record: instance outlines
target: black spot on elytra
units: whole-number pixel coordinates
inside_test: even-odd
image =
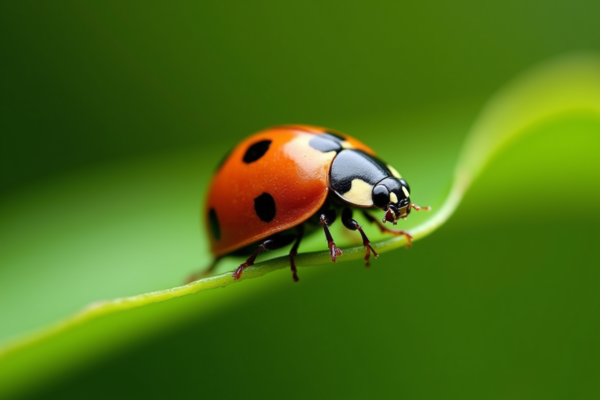
[[[254,199],[254,205],[255,211],[257,215],[261,220],[265,222],[269,222],[273,220],[276,214],[276,207],[275,202],[272,196],[265,192],[259,196]]]
[[[338,139],[328,134],[323,134],[321,135],[317,135],[313,136],[309,142],[309,145],[313,148],[317,150],[325,153],[326,152],[334,151],[338,152],[342,150],[341,141],[337,140]]]
[[[263,140],[258,142],[251,145],[246,151],[243,157],[243,161],[248,164],[256,161],[263,157],[268,150],[272,141],[270,140]]]
[[[221,232],[220,231],[220,226],[216,212],[214,208],[210,208],[208,215],[210,229],[212,234],[215,239],[215,240],[219,240]]]

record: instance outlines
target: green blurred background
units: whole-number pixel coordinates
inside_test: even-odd
[[[208,255],[198,211],[214,166],[230,147],[251,132],[284,122],[329,126],[367,142],[410,181],[417,204],[438,204],[448,186],[461,143],[487,98],[523,69],[556,55],[583,50],[600,50],[599,1],[546,2],[528,1],[427,3],[335,1],[245,2],[1,2],[0,13],[2,46],[0,108],[0,342],[43,327],[95,300],[158,290],[178,285],[192,271],[207,264]],[[229,398],[594,399],[600,397],[600,261],[597,250],[600,195],[600,119],[584,112],[566,115],[538,125],[499,156],[477,182],[448,224],[411,248],[384,254],[366,271],[360,261],[300,270],[301,284],[293,285],[287,269],[217,290],[184,297],[95,321],[8,360],[4,383],[13,398]],[[232,270],[236,260],[223,263],[219,271]],[[318,237],[306,248],[321,249]],[[413,226],[425,217],[411,214]]]

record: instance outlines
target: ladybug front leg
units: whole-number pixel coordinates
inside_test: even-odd
[[[362,228],[352,217],[352,210],[349,208],[344,208],[342,215],[342,221],[345,227],[349,229],[354,231],[358,230],[361,235],[363,240],[363,244],[366,248],[365,263],[366,267],[370,267],[370,253],[372,252],[375,258],[378,258],[378,254],[373,248],[370,243],[370,241],[364,232]]]
[[[412,244],[412,236],[407,231],[401,230],[396,230],[388,228],[382,224],[379,220],[375,218],[366,212],[363,211],[363,214],[368,221],[374,223],[378,226],[382,233],[388,233],[397,236],[405,236],[407,240],[406,248],[410,248]]]
[[[342,251],[338,248],[337,248],[328,228],[328,226],[332,225],[336,218],[336,214],[334,210],[328,210],[320,215],[320,222],[322,226],[327,240],[331,258],[333,262],[337,262],[337,256],[342,256]]]

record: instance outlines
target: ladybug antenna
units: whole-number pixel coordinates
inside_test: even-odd
[[[424,210],[425,211],[431,211],[432,208],[430,206],[422,207],[417,205],[413,203],[410,203],[409,208],[413,209],[416,211]]]

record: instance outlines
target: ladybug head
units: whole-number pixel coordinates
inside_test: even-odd
[[[399,179],[392,177],[386,177],[375,185],[372,192],[372,199],[375,206],[382,209],[386,212],[383,222],[391,222],[395,225],[397,220],[401,218],[406,218],[409,214],[411,209],[410,194],[410,188],[407,182],[403,179]]]

